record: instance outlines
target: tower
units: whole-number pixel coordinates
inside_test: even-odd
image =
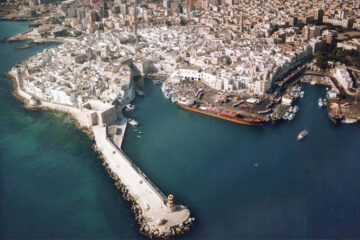
[[[169,194],[167,198],[167,206],[171,209],[175,208],[174,207],[173,198],[175,197],[171,194]]]
[[[136,25],[138,24],[137,21],[137,9],[135,4],[133,14],[134,14],[133,18],[134,18],[133,28],[135,39],[136,46],[138,44],[138,40],[137,29],[138,26]]]
[[[243,15],[241,11],[240,15],[240,19],[239,23],[240,27],[240,33],[244,32],[243,31]]]

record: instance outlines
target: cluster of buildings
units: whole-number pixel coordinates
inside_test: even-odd
[[[117,62],[131,54],[135,66],[143,73],[157,73],[170,76],[168,81],[179,82],[189,79],[203,82],[210,87],[219,91],[264,95],[276,81],[280,81],[312,58],[313,54],[322,48],[325,43],[334,43],[337,35],[337,31],[327,29],[314,23],[328,23],[345,27],[355,27],[360,18],[359,3],[352,0],[303,1],[299,0],[288,2],[277,0],[271,1],[249,0],[165,0],[158,2],[135,0],[67,0],[58,3],[52,18],[61,19],[62,23],[52,32],[63,30],[64,27],[88,33],[78,41],[60,46],[57,50],[47,50],[28,66],[29,70],[37,67],[46,69],[49,63],[43,62],[41,58],[52,59],[56,66],[52,72],[50,80],[44,80],[43,71],[33,71],[31,81],[26,84],[43,97],[72,104],[83,102],[86,97],[91,94],[104,101],[109,101],[124,94],[114,81],[123,77],[116,68],[124,68],[128,65]],[[347,49],[359,49],[355,39],[350,42],[338,43],[339,47]],[[29,6],[35,5],[38,0],[29,0]],[[81,76],[84,72],[89,81],[83,81]],[[53,86],[53,81],[60,82],[65,86],[59,85]],[[38,90],[39,86],[53,91]],[[79,89],[79,84],[86,85]]]
[[[319,40],[306,41],[294,32],[294,36],[291,42],[276,44],[268,38],[256,38],[248,34],[244,34],[219,27],[215,29],[198,24],[185,27],[168,27],[168,26],[139,30],[140,41],[138,54],[152,62],[159,72],[170,75],[168,81],[179,82],[189,79],[203,82],[213,89],[231,92],[256,94],[263,95],[270,88],[272,83],[281,80],[311,58],[315,47]]]
[[[131,95],[134,90],[132,79],[136,72],[135,65],[132,64],[132,59],[128,56],[132,53],[121,45],[119,38],[124,37],[122,33],[113,31],[105,33],[97,32],[93,34],[84,36],[77,41],[63,44],[56,48],[47,49],[39,53],[27,60],[16,69],[19,78],[23,86],[27,92],[40,99],[46,100],[62,104],[78,106],[92,99],[96,99],[102,102],[112,104],[116,101],[120,103]]]

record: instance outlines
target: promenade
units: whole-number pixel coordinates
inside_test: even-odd
[[[172,209],[166,205],[166,197],[141,171],[122,151],[118,149],[107,138],[106,127],[94,126],[93,130],[97,147],[101,152],[110,169],[118,176],[136,202],[140,207],[142,211],[142,215],[146,220],[146,224],[149,228],[149,232],[154,232],[158,231],[160,235],[168,233],[171,233],[171,227],[182,225],[190,218],[190,212],[185,206],[176,206]]]

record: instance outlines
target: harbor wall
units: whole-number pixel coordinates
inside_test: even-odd
[[[93,126],[89,126],[89,121],[96,122],[92,113],[89,120],[89,112],[96,113],[96,111],[87,109],[80,109],[76,107],[68,106],[43,100],[35,105],[29,105],[36,97],[23,90],[18,74],[14,71],[10,71],[7,76],[12,79],[14,86],[14,95],[19,99],[24,102],[26,108],[47,110],[59,112],[67,114],[74,118],[79,128],[87,129],[86,133],[96,142],[95,149],[99,153],[110,176],[116,181],[115,184],[123,193],[124,198],[132,202],[132,209],[135,215],[135,219],[140,225],[140,232],[150,237],[169,238],[189,230],[195,219],[190,217],[190,212],[187,207],[180,205],[168,206],[166,197],[148,177],[133,162],[129,157],[108,138],[107,127],[99,125]],[[114,120],[114,108],[105,114],[105,119]],[[121,133],[123,138],[125,133],[126,125],[126,120]]]

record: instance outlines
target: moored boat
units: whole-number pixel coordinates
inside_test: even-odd
[[[336,124],[340,122],[340,121],[343,117],[341,113],[341,111],[340,104],[338,99],[329,99],[328,101],[327,108],[328,112],[328,116],[331,121]]]
[[[325,97],[323,100],[323,107],[327,107],[327,99]]]
[[[342,118],[341,123],[346,124],[353,124],[358,122],[358,119],[343,119]]]
[[[250,125],[263,125],[264,122],[266,122],[265,118],[256,116],[251,116],[246,114],[242,114],[236,111],[233,111],[222,108],[218,108],[210,105],[185,105],[178,102],[177,104],[182,108],[199,113],[210,116],[237,123],[239,124]]]
[[[319,107],[323,107],[323,102],[321,98],[319,98],[318,101],[318,105]]]
[[[299,108],[297,105],[295,106],[294,107],[293,112],[296,113],[298,112]]]
[[[138,124],[138,122],[134,119],[129,118],[128,121],[129,124],[133,126],[137,126]]]
[[[143,91],[139,89],[140,90],[136,90],[136,94],[139,96],[144,96],[145,95],[144,91]]]
[[[127,104],[126,107],[127,110],[134,110],[135,109],[135,105],[131,104]]]
[[[286,112],[283,117],[284,120],[288,120],[289,114],[290,113]]]
[[[290,120],[290,121],[294,119],[295,115],[296,114],[293,113],[289,114],[288,120]]]

